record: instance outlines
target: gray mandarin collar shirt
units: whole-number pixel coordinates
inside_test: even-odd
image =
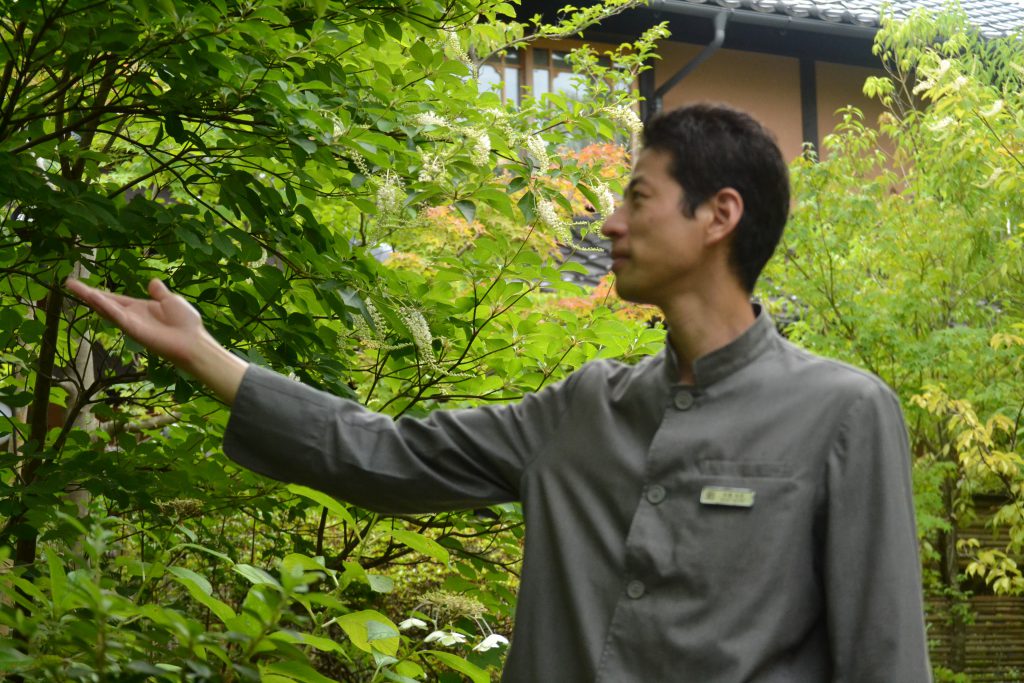
[[[304,484],[380,512],[430,512],[521,500],[526,520],[525,557],[513,639],[502,681],[517,683],[656,683],[926,683],[929,675],[905,427],[895,395],[876,377],[843,364],[813,356],[781,338],[767,314],[760,312],[754,325],[732,343],[696,361],[694,386],[677,384],[678,370],[670,348],[633,366],[611,361],[591,362],[566,379],[514,404],[435,412],[424,420],[387,418],[254,366],[246,372],[225,437],[225,452],[238,463],[274,478]]]

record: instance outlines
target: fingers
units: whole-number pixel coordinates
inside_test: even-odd
[[[171,292],[161,280],[154,278],[148,284],[148,292],[153,299],[157,301],[161,301],[171,295]]]
[[[92,289],[77,279],[69,277],[65,282],[65,287],[79,297],[83,299],[87,298],[89,289]]]
[[[101,291],[87,285],[76,279],[68,278],[65,283],[66,288],[91,307],[96,308],[96,301],[98,297],[103,296]]]
[[[90,306],[95,308],[94,302],[101,298],[110,301],[114,302],[123,306],[135,302],[144,300],[103,290],[89,286],[73,278],[69,278],[64,285],[77,296]]]
[[[132,298],[93,288],[73,278],[69,278],[65,284],[68,289],[103,317],[118,326],[124,327],[126,320],[124,309],[125,306],[136,300]]]

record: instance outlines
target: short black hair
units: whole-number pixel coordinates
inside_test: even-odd
[[[669,171],[684,191],[683,215],[691,217],[699,206],[722,188],[734,188],[743,198],[744,211],[731,239],[730,262],[747,292],[752,292],[759,276],[781,238],[789,212],[790,192],[788,170],[774,136],[751,116],[726,105],[704,103],[692,105],[657,114],[644,124],[643,147],[669,153],[671,160]]]

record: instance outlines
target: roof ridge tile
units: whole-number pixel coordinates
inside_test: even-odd
[[[922,8],[932,11],[940,11],[946,8],[947,0],[683,0],[688,3],[698,5],[705,4],[718,6],[730,10],[747,11],[768,14],[773,13],[797,18],[817,20],[832,24],[838,23],[866,27],[875,27],[879,25],[882,5],[888,4],[889,10],[898,18],[906,17],[913,9]],[[960,0],[961,7],[971,22],[983,36],[990,38],[1010,35],[1017,31],[1024,31],[1024,5],[1000,0]]]

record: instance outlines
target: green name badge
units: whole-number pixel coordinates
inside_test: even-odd
[[[702,489],[700,497],[700,503],[706,505],[712,505],[732,507],[750,508],[754,505],[755,493],[752,489],[725,487],[707,486]]]

